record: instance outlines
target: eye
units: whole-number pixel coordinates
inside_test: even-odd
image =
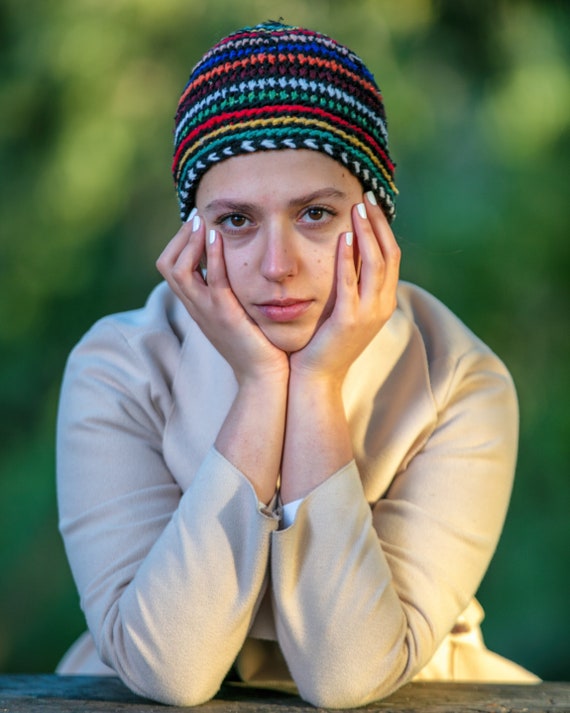
[[[219,217],[215,222],[216,224],[231,230],[232,229],[241,229],[245,227],[249,224],[249,219],[244,215],[240,213],[231,213]]]
[[[322,220],[325,213],[324,209],[319,207],[313,207],[309,208],[306,214],[308,218],[313,221],[317,221]]]
[[[312,223],[321,223],[326,222],[337,213],[331,209],[320,206],[310,206],[304,210],[301,217],[305,222]]]

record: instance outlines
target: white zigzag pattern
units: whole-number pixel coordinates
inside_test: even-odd
[[[370,174],[370,170],[361,166],[360,162],[351,159],[345,151],[339,155],[343,163],[353,171],[356,175],[372,185],[372,189],[376,192],[385,204],[391,217],[395,214],[394,204],[392,199],[376,176]],[[282,147],[296,149],[304,146],[314,150],[323,150],[330,155],[334,155],[333,148],[328,144],[319,144],[315,139],[304,139],[296,143],[293,139],[287,138],[279,141],[273,140],[264,140],[260,143],[265,149],[273,150]],[[202,175],[210,166],[200,159],[193,167],[189,169],[182,186],[178,187],[179,203],[182,210],[198,177]],[[244,140],[240,145],[241,150],[251,153],[257,150],[250,140]],[[213,152],[206,159],[214,163],[221,160],[217,153]],[[236,152],[227,146],[222,152],[227,156],[233,156]]]

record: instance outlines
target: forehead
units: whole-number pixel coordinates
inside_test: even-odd
[[[358,180],[340,163],[318,151],[287,149],[289,150],[262,151],[230,158],[213,166],[201,179],[196,196],[196,203],[199,208],[214,200],[221,198],[238,202],[245,201],[249,202],[278,201],[289,202],[301,196],[324,191],[346,198],[354,202],[360,200],[362,188]]]

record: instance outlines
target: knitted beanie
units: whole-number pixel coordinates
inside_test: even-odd
[[[359,180],[365,191],[373,190],[389,221],[395,216],[394,198],[397,192],[394,182],[394,164],[389,156],[386,118],[381,94],[372,74],[352,51],[325,35],[307,29],[272,22],[242,29],[219,41],[195,66],[180,99],[175,119],[173,173],[182,221],[186,220],[193,206],[199,181],[210,167],[228,158],[263,150],[308,149],[322,152],[343,164]]]

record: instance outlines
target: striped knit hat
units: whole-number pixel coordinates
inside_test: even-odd
[[[389,221],[395,216],[394,198],[397,192],[394,182],[394,164],[389,156],[386,118],[381,94],[371,73],[353,52],[325,35],[305,29],[272,22],[240,30],[219,41],[196,65],[182,94],[175,119],[175,150],[172,168],[182,220],[186,220],[194,204],[196,191],[201,178],[212,165],[231,157],[264,150],[289,149],[309,149],[323,152],[346,166],[360,181],[364,189],[375,193]]]

